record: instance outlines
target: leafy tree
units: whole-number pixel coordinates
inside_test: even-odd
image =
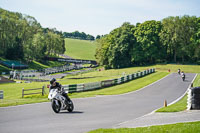
[[[98,34],[96,37],[96,40],[101,38],[100,34],[99,36]]]
[[[197,28],[197,21],[196,17],[193,17],[187,16],[186,15],[182,17],[176,16],[178,17],[169,17],[162,20],[163,27],[162,30],[160,34],[161,41],[167,48],[166,52],[167,50],[168,60],[170,60],[171,61],[173,56],[174,63],[175,62],[180,61],[184,62],[186,58],[187,59],[193,60],[194,50],[195,52],[196,47],[192,41],[196,32]]]
[[[71,33],[65,32],[64,31],[63,36],[66,38],[72,38],[86,40],[93,40],[96,38],[94,36],[87,34],[83,32],[76,31]]]
[[[139,24],[134,34],[137,40],[137,42],[134,48],[133,47],[132,61],[134,61],[138,64],[145,64],[154,63],[158,60],[163,60],[163,58],[165,54],[162,44],[160,42],[159,34],[161,30],[162,26],[161,22],[152,20],[153,21],[147,21],[141,24]]]
[[[127,67],[131,65],[132,65],[131,58],[131,54],[130,49],[132,49],[134,42],[135,44],[135,39],[133,35],[134,34],[135,26],[131,25],[129,24],[131,23],[124,23],[121,27],[114,30],[108,35],[102,38],[99,42],[100,47],[99,47],[96,57],[100,57],[99,60],[100,64],[104,65],[108,68],[118,68]]]
[[[47,55],[52,54],[57,54],[64,53],[65,50],[64,39],[62,36],[62,32],[60,32],[55,29],[53,29],[45,28],[44,30],[34,17],[26,15],[22,15],[21,13],[10,12],[0,8],[0,48],[1,46],[0,52],[0,56],[3,56],[9,59],[19,59],[29,61],[35,59],[37,60],[42,58]]]

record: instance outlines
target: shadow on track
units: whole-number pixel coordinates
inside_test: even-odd
[[[81,114],[85,112],[80,111],[76,111],[70,112],[66,111],[68,112],[65,111],[63,112],[58,113],[61,114]]]

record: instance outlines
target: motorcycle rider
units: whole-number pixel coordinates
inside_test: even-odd
[[[178,71],[179,76],[181,71],[179,68]]]
[[[185,74],[182,70],[181,75],[182,78],[184,82],[185,79]]]
[[[68,103],[66,102],[71,100],[70,99],[67,94],[66,92],[65,94],[64,88],[63,90],[62,85],[55,81],[57,80],[54,78],[53,77],[50,81],[50,87],[49,92],[52,88],[53,89],[59,88],[57,89],[61,90],[61,95],[65,97],[67,101],[65,102]]]

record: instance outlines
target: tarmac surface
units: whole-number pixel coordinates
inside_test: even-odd
[[[187,111],[176,112],[170,113],[151,113],[149,114],[136,119],[121,123],[113,127],[114,128],[130,128],[143,127],[159,125],[173,124],[178,123],[189,122],[200,121],[200,110],[189,110]]]
[[[45,103],[31,104],[9,107],[0,108],[0,132],[3,133],[45,133],[83,133],[92,130],[100,128],[127,127],[134,127],[138,126],[133,123],[137,123],[137,119],[141,123],[146,120],[146,125],[154,123],[150,121],[155,119],[155,125],[162,119],[157,119],[157,123],[156,122],[156,118],[162,118],[160,117],[164,115],[152,114],[157,116],[151,118],[146,115],[163,106],[164,101],[165,99],[169,103],[173,102],[184,94],[190,85],[196,74],[186,74],[186,81],[183,82],[180,75],[173,73],[160,80],[137,91],[125,94],[108,96],[98,96],[90,98],[81,98],[71,99],[74,103],[75,108],[73,112],[69,113],[66,111],[62,111],[61,113],[57,114],[53,112],[50,102]],[[170,120],[165,123],[176,122],[174,118]],[[180,117],[180,122],[184,117]],[[148,118],[144,120],[140,118]],[[192,121],[197,119],[191,119]],[[197,110],[197,115],[199,115],[198,112]]]

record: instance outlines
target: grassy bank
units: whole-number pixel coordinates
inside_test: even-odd
[[[200,122],[190,122],[186,123],[181,123],[165,125],[157,126],[144,127],[134,128],[128,128],[112,129],[98,129],[93,131],[87,132],[90,133],[199,133],[200,131],[200,127],[199,129],[200,123]]]
[[[81,40],[75,39],[66,38],[65,40],[66,48],[65,54],[73,58],[78,59],[94,60],[95,60],[95,55],[94,57],[96,48],[96,42],[94,41]]]
[[[143,71],[150,68],[154,68],[153,67],[149,67],[145,66],[147,67],[133,67],[121,69],[111,69],[107,70],[101,69],[100,72],[98,68],[96,71],[94,71],[87,73],[77,75],[73,76],[68,76],[64,78],[61,80],[60,81],[61,83],[66,84],[73,84],[82,83],[95,82],[105,80],[117,78],[121,77],[125,75],[132,74],[139,71]]]
[[[184,71],[186,73],[200,73],[200,65],[184,65],[170,64],[166,64],[162,65],[154,65],[154,69],[155,67],[157,71],[166,71],[170,70],[170,72],[175,72],[175,73],[179,70],[177,69],[181,69],[181,71]]]

